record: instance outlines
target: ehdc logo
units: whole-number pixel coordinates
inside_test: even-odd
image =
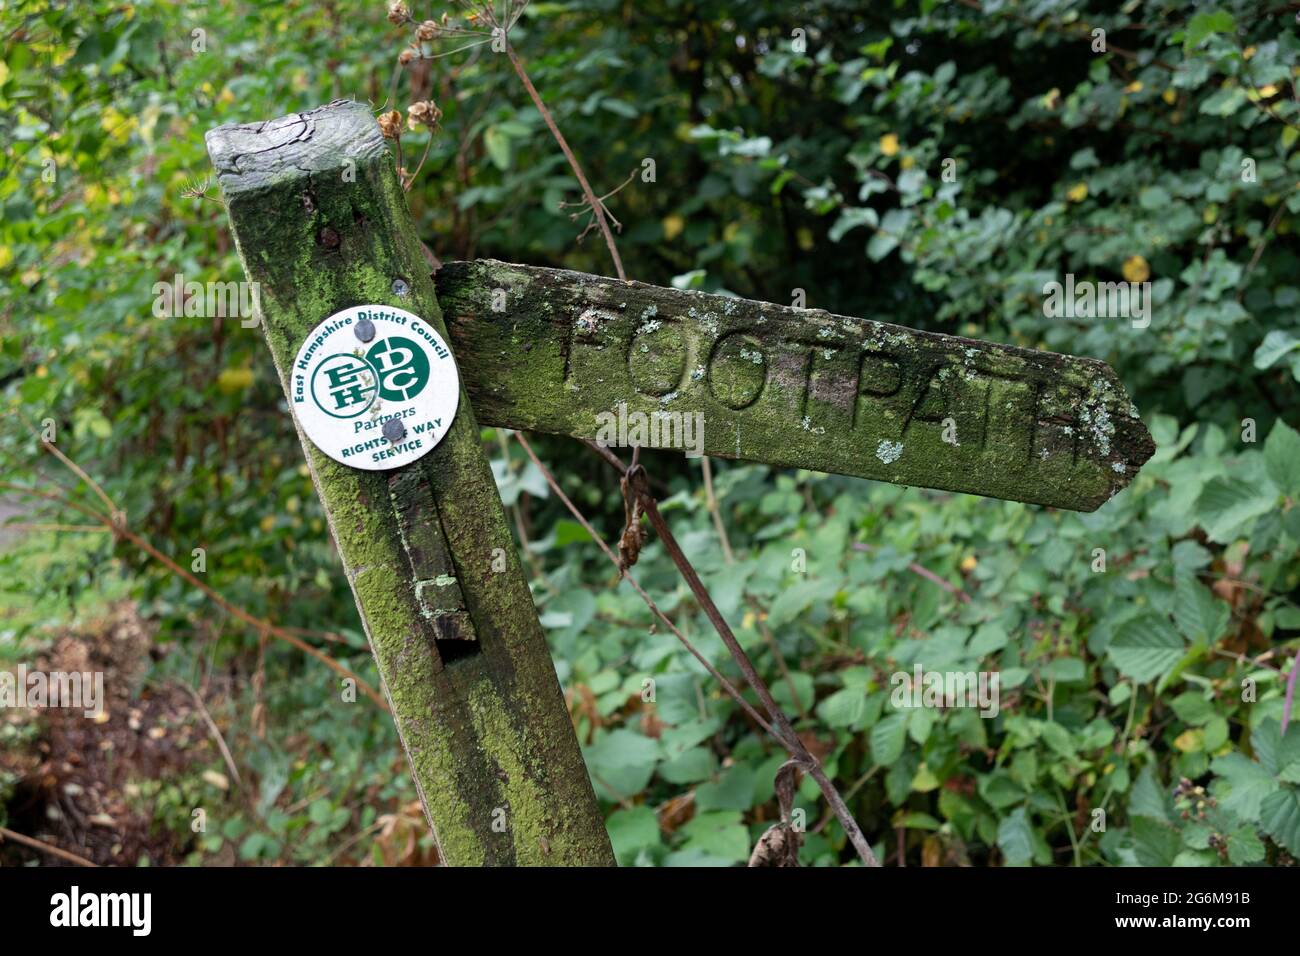
[[[366,471],[384,471],[403,467],[426,455],[445,437],[455,420],[460,397],[460,381],[451,352],[439,331],[418,315],[394,307],[365,304],[337,311],[311,330],[301,344],[291,369],[291,407],[302,432],[323,454],[342,465]]]
[[[321,411],[334,418],[347,419],[355,418],[369,410],[377,398],[398,402],[410,401],[420,394],[430,379],[430,364],[424,350],[411,340],[398,336],[389,336],[373,343],[364,356],[358,354],[336,353],[320,361],[312,375],[310,387],[312,398]]]

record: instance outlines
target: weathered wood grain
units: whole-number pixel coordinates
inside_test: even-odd
[[[480,422],[597,440],[613,415],[702,415],[705,454],[1088,511],[1094,510],[1127,485],[1155,448],[1113,369],[1101,361],[924,332],[874,321],[562,271],[483,260],[445,264],[436,275],[437,290],[467,388]]]
[[[418,462],[390,472],[361,471],[336,463],[300,437],[442,856],[450,864],[613,864],[611,848],[479,436],[474,410],[462,391],[457,418],[443,441]],[[362,304],[391,305],[413,311],[445,335],[432,283],[386,146],[367,106],[343,102],[264,123],[221,127],[207,134],[208,148],[228,204],[231,225],[249,279],[261,284],[261,322],[286,394],[296,350],[312,328],[339,309]]]

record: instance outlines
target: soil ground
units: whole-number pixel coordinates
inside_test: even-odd
[[[62,634],[30,668],[48,671],[103,671],[105,704],[102,716],[88,719],[79,708],[5,709],[0,714],[9,744],[0,751],[0,772],[18,780],[7,792],[4,826],[102,865],[166,865],[182,863],[185,851],[177,837],[154,826],[134,781],[163,779],[209,757],[210,742],[192,699],[182,687],[145,685],[151,641],[147,628],[128,601],[114,606],[105,620],[88,623],[82,630]],[[74,865],[61,858],[0,838],[0,865]]]

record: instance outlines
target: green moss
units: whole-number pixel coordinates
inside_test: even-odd
[[[494,424],[595,438],[602,415],[626,406],[629,413],[679,412],[704,415],[704,450],[711,454],[1084,510],[1095,509],[1126,483],[1151,453],[1150,439],[1109,368],[1098,362],[907,330],[882,323],[527,267],[480,262],[443,266],[438,282],[467,384],[480,416]],[[511,283],[513,291],[505,314],[488,308],[490,290]],[[955,443],[944,438],[947,418],[955,425]],[[884,441],[892,454],[876,455]]]
[[[439,445],[403,475],[401,493],[390,491],[390,473],[361,472],[333,462],[304,440],[304,449],[365,626],[404,747],[444,859],[453,864],[613,863],[610,846],[479,437],[470,401],[463,395],[456,421]],[[264,332],[283,383],[299,346],[310,330],[337,310],[368,302],[414,310],[445,335],[441,314],[393,167],[366,107],[353,104],[321,112],[320,138],[343,143],[327,156],[338,168],[322,169],[323,155],[273,157],[273,149],[216,161],[219,169],[239,168],[222,178],[237,242],[249,278],[261,284]],[[460,613],[462,602],[476,634],[475,652],[443,663],[433,619],[439,610]],[[411,541],[395,496],[412,495],[419,541]],[[526,292],[532,283],[528,272],[505,270],[496,279]],[[493,810],[509,806],[510,824],[503,833],[493,830]],[[505,573],[492,572],[493,549],[503,549],[510,559]],[[350,150],[356,165],[355,183],[340,175]],[[432,613],[421,599],[422,586],[437,590]],[[404,297],[392,291],[398,277],[410,288]],[[330,131],[333,121],[351,124],[350,131]],[[266,164],[273,174],[258,178],[257,164]]]

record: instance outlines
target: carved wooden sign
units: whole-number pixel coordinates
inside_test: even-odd
[[[921,332],[878,322],[492,261],[448,264],[438,273],[436,294],[392,159],[368,106],[343,101],[264,123],[219,127],[206,136],[245,271],[261,288],[259,317],[391,706],[442,860],[453,864],[608,865],[614,856],[480,439],[479,423],[683,450],[1091,511],[1127,484],[1153,451],[1153,444],[1112,370],[1102,362]],[[448,340],[469,402],[460,396],[444,345]],[[313,425],[311,401],[328,424]]]
[[[1154,451],[1153,441],[1111,367],[1099,361],[908,329],[875,321],[548,269],[483,260],[445,265],[436,276],[438,295],[470,397],[481,422],[599,440],[611,422],[640,424],[643,444],[681,447],[683,438],[698,445],[689,451],[1092,512],[1127,484]]]

